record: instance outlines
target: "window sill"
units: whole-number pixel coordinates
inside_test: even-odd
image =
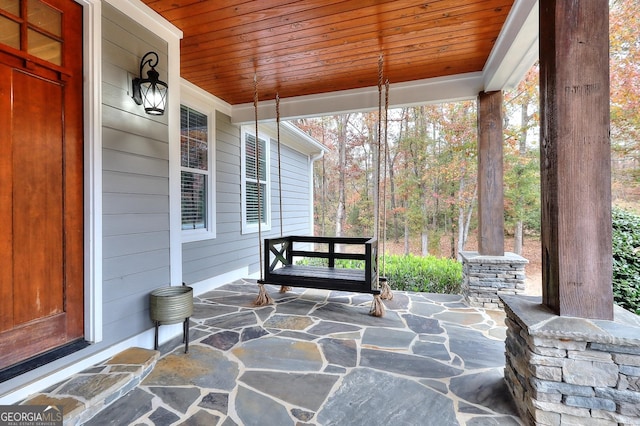
[[[246,234],[254,234],[258,233],[259,230],[257,225],[253,225],[249,226],[243,224],[241,232],[241,234],[245,235]],[[269,224],[263,223],[261,227],[261,232],[267,232],[271,230],[271,225]]]
[[[182,243],[186,243],[206,240],[211,239],[216,239],[216,233],[208,230],[190,230],[188,231],[182,230]]]

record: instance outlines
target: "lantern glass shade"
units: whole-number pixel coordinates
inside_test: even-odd
[[[158,58],[156,52],[149,52],[142,59],[140,67],[140,74],[141,78],[135,78],[132,83],[133,85],[133,99],[139,105],[143,105],[146,113],[152,115],[163,115],[166,106],[168,91],[168,85],[159,79],[159,74],[154,67],[158,62]],[[142,75],[144,64],[149,65],[150,69],[147,73],[147,78],[143,80]],[[152,59],[145,59],[150,55],[155,56],[155,61]]]
[[[154,115],[163,115],[166,105],[168,89],[167,84],[161,81],[158,80],[154,81],[143,81],[140,85],[140,89],[143,106],[147,114]]]

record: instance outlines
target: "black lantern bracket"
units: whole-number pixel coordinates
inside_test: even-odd
[[[144,55],[140,63],[139,77],[132,80],[132,97],[136,104],[143,105],[147,114],[154,115],[163,115],[166,105],[168,90],[168,84],[158,79],[160,74],[154,69],[158,65],[159,59],[156,52],[151,51]],[[147,73],[147,78],[143,78],[143,71],[146,66],[150,67]]]

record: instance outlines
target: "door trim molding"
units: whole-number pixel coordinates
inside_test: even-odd
[[[103,243],[102,226],[102,99],[101,83],[102,79],[101,67],[102,25],[101,0],[74,0],[83,6],[83,58],[84,81],[83,85],[84,109],[84,338],[93,344],[103,340],[102,308],[103,304],[102,289],[102,247]]]

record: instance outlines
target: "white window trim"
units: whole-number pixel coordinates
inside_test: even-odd
[[[216,161],[215,151],[216,153],[215,133],[216,129],[215,122],[216,111],[210,102],[207,102],[206,95],[200,93],[192,88],[183,84],[181,88],[181,104],[198,112],[207,116],[207,122],[209,143],[207,160],[209,173],[207,179],[207,227],[203,229],[187,230],[181,230],[181,235],[183,243],[212,239],[216,238],[216,171],[215,167]],[[180,171],[189,169],[183,167],[179,164]]]
[[[246,217],[247,210],[246,205],[246,134],[255,136],[255,129],[250,129],[247,127],[242,127],[241,132],[241,202],[242,206],[241,210],[242,234],[256,233],[259,229],[258,224],[247,224]],[[265,209],[266,217],[262,217],[261,231],[271,231],[271,173],[270,150],[270,137],[262,132],[258,130],[258,139],[265,140],[266,184],[266,188],[265,193],[267,193]]]

